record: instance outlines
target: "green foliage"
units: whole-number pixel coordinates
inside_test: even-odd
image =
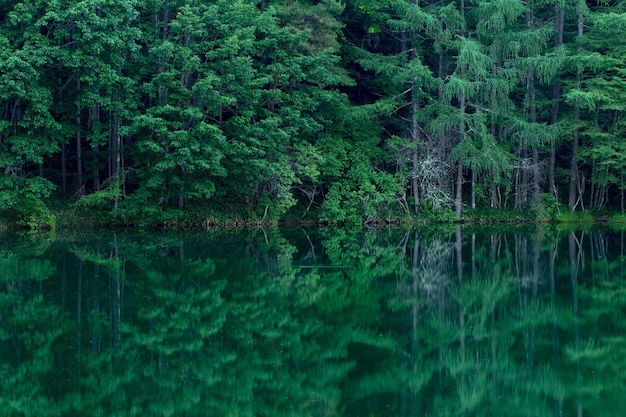
[[[534,203],[531,208],[537,221],[544,221],[553,222],[557,220],[561,216],[561,212],[567,210],[563,207],[562,207],[554,195],[550,194],[541,194],[538,202]]]
[[[373,171],[371,166],[367,165],[365,160],[357,161],[347,170],[345,179],[332,185],[327,194],[322,207],[323,213],[321,219],[327,222],[357,224],[372,222],[390,215],[394,215],[397,194],[399,190],[393,177],[385,173]]]
[[[91,209],[99,211],[103,211],[110,210],[115,201],[120,199],[124,196],[121,187],[123,183],[119,180],[117,181],[113,181],[107,184],[102,190],[82,196],[70,205],[71,208]]]
[[[626,224],[626,215],[624,214],[613,214],[609,219],[608,221],[610,225],[615,226],[619,228],[623,228]]]
[[[54,187],[52,183],[42,178],[22,178],[5,175],[0,178],[0,215],[13,221],[18,225],[32,230],[47,229],[54,229],[56,225],[56,218],[42,200],[50,195]]]
[[[568,210],[563,210],[558,214],[556,218],[559,223],[567,224],[582,225],[589,225],[595,223],[595,219],[590,213],[572,212]]]
[[[17,213],[18,217],[17,224],[34,231],[43,229],[48,230],[54,230],[56,226],[56,217],[41,200],[28,198],[21,201]]]
[[[445,208],[435,207],[432,201],[427,199],[419,208],[419,214],[416,219],[421,222],[427,223],[452,223],[459,220],[456,219],[454,211],[449,207]]]
[[[73,207],[97,209],[105,221],[174,222],[189,216],[190,207],[234,207],[248,219],[276,221],[294,213],[318,209],[324,220],[357,222],[396,217],[398,201],[405,215],[428,203],[437,211],[453,202],[465,207],[471,175],[473,203],[502,209],[527,207],[547,191],[562,199],[570,182],[586,208],[615,207],[625,186],[624,135],[625,46],[614,40],[624,38],[626,15],[621,4],[532,2],[513,0],[478,0],[472,3],[356,0],[178,1],[31,1],[0,3],[0,155],[0,168],[6,177],[0,185],[0,211],[23,205],[22,226],[52,222],[34,200],[45,201],[45,195],[26,195],[27,183],[39,176],[54,184],[64,199],[77,201]],[[436,175],[423,172],[428,161],[440,162]],[[458,176],[450,170],[453,165],[464,167]],[[38,214],[26,221],[28,210]]]

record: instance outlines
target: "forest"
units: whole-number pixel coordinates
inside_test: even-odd
[[[53,224],[59,207],[87,211],[110,223],[142,225],[173,222],[193,218],[206,222],[230,212],[260,221],[303,220],[336,223],[369,223],[421,218],[460,220],[480,210],[528,214],[552,220],[558,213],[623,213],[626,182],[626,153],[624,113],[626,84],[626,5],[623,1],[538,0],[101,0],[1,0],[0,5],[0,198],[1,217],[29,227]]]

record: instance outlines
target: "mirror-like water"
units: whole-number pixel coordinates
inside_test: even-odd
[[[268,231],[226,232],[198,235],[64,235],[48,240],[4,236],[0,248],[0,415],[21,416],[150,416],[621,416],[626,391],[626,271],[623,233],[596,231],[521,233],[455,229],[447,233],[399,230],[365,231],[281,229]]]

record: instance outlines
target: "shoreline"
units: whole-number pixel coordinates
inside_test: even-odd
[[[579,212],[562,214],[550,219],[538,218],[527,212],[493,211],[486,213],[469,213],[460,219],[456,219],[445,216],[438,217],[433,215],[417,217],[410,216],[366,219],[360,222],[334,222],[315,219],[260,219],[249,216],[237,216],[227,213],[211,214],[191,212],[181,218],[167,221],[145,223],[117,221],[100,217],[97,213],[72,210],[59,210],[52,212],[55,220],[54,224],[34,227],[6,220],[0,222],[0,232],[23,231],[36,233],[37,232],[77,230],[118,230],[157,231],[200,231],[224,229],[229,230],[282,227],[327,228],[333,227],[348,228],[368,228],[373,229],[389,227],[456,227],[525,226],[607,226],[626,227],[626,216],[620,212],[605,212],[599,213]]]

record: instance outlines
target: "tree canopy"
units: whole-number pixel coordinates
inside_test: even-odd
[[[462,0],[455,2],[404,0],[248,0],[226,1],[85,0],[80,2],[27,0],[0,2],[0,193],[0,212],[25,225],[50,222],[49,201],[61,200],[98,210],[111,221],[140,224],[178,220],[194,209],[237,210],[259,219],[312,218],[336,222],[369,222],[406,216],[453,213],[459,218],[467,208],[488,207],[523,211],[554,200],[573,211],[624,207],[623,96],[625,75],[626,10],[623,2],[545,2],[513,0]]]

